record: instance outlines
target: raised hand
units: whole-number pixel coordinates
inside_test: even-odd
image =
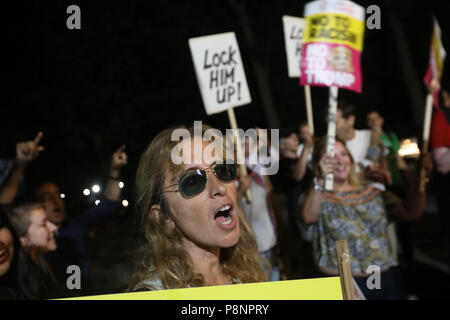
[[[44,150],[44,147],[39,145],[40,142],[43,136],[43,132],[39,132],[36,136],[33,141],[20,142],[16,144],[16,159],[17,163],[22,165],[26,165],[38,156],[40,152]]]
[[[335,168],[336,168],[337,162],[334,156],[329,155],[331,154],[325,153],[324,154],[319,162],[319,165],[321,169],[322,175],[322,177],[325,177],[327,173],[332,173]]]

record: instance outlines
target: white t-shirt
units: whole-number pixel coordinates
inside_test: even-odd
[[[366,158],[368,149],[370,144],[371,134],[371,130],[355,130],[355,136],[353,139],[346,142],[346,145],[354,159],[355,163],[361,163],[364,167],[369,165],[372,162]]]
[[[248,204],[244,197],[242,203],[242,209],[255,235],[258,246],[258,252],[264,252],[275,246],[276,242],[276,237],[274,228],[271,220],[266,197],[267,195],[266,190],[252,179],[251,184],[252,201]]]

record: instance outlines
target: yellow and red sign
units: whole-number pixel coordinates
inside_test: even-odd
[[[314,86],[333,86],[354,91],[361,92],[362,82],[360,59],[363,46],[363,37],[365,24],[364,20],[365,14],[364,8],[346,0],[318,0],[306,4],[304,12],[306,21],[302,51],[300,84]]]

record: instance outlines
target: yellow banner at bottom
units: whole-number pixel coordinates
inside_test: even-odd
[[[68,300],[343,300],[340,277],[326,277],[322,278],[295,280],[242,284],[176,289],[113,294],[80,297],[65,299]]]

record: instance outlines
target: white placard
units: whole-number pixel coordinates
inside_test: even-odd
[[[234,32],[206,36],[189,39],[189,44],[197,78],[206,112],[209,115],[224,111],[231,107],[235,107],[247,104],[251,102],[251,98],[246,79],[242,61],[237,41]]]
[[[285,42],[289,77],[294,78],[299,78],[301,74],[300,68],[301,58],[301,53],[303,42],[303,34],[305,26],[305,21],[301,18],[286,15],[282,17],[284,29]]]

